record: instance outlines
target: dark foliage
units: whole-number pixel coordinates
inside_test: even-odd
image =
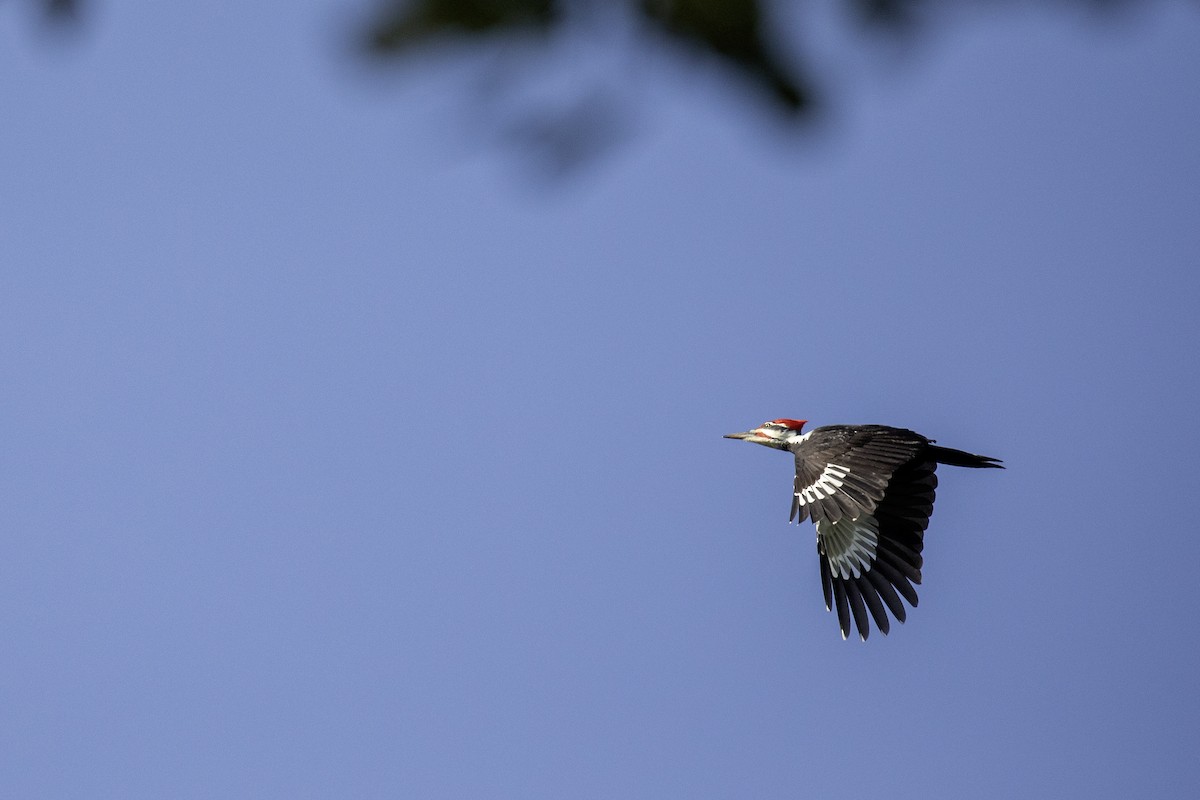
[[[367,47],[378,54],[399,55],[447,36],[497,39],[514,33],[536,30],[552,36],[571,18],[592,14],[600,7],[618,8],[645,30],[661,34],[659,41],[704,55],[758,89],[776,108],[799,118],[814,111],[808,77],[799,69],[804,60],[796,44],[780,40],[771,15],[785,7],[781,1],[759,0],[382,0],[383,7],[365,33]],[[1150,0],[1043,0],[1033,3],[1022,0],[843,0],[849,18],[859,20],[865,28],[903,33],[916,31],[922,20],[966,6],[991,9],[1072,6],[1099,12],[1117,6],[1145,4]]]
[[[639,47],[691,55],[708,61],[762,98],[761,108],[773,109],[792,120],[809,120],[819,108],[801,45],[787,35],[776,17],[785,8],[791,11],[808,4],[794,4],[786,0],[492,0],[379,0],[380,6],[363,30],[359,46],[377,59],[392,60],[452,44],[483,45],[521,37],[535,48],[549,49],[570,30],[577,34],[582,24],[606,25],[616,19],[633,24],[641,35],[635,38]],[[534,108],[505,130],[516,139],[527,133],[531,150],[554,149],[551,159],[565,163],[603,149],[604,132],[622,128],[611,119],[620,91],[591,88],[569,103],[567,110]],[[957,12],[960,8],[1044,10],[1048,7],[1072,7],[1086,11],[1105,12],[1121,7],[1149,5],[1153,0],[842,0],[847,19],[858,21],[868,37],[871,30],[910,35],[938,15]],[[72,20],[88,5],[87,0],[37,0],[51,20]],[[594,102],[591,97],[606,97],[603,103]]]

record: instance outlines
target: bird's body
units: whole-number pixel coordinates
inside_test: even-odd
[[[791,511],[792,521],[812,520],[816,528],[821,575],[827,610],[836,607],[843,639],[849,634],[852,619],[863,641],[869,635],[871,618],[884,635],[891,629],[887,611],[902,623],[907,615],[901,597],[915,608],[919,599],[913,586],[921,583],[923,538],[933,507],[937,482],[935,471],[938,464],[977,468],[1003,468],[997,459],[938,446],[931,440],[910,430],[877,425],[833,425],[802,432],[805,420],[777,419],[746,432],[727,436],[794,453],[796,472]]]

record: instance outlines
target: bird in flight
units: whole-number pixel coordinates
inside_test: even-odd
[[[862,640],[868,639],[871,618],[884,636],[890,631],[888,611],[902,624],[907,616],[901,597],[915,608],[919,599],[913,585],[921,583],[923,537],[933,509],[937,480],[935,471],[938,464],[975,468],[1003,468],[1001,460],[935,445],[934,441],[910,430],[878,425],[830,425],[802,432],[807,420],[783,419],[769,421],[751,430],[724,436],[794,453],[796,470],[790,520],[800,522],[809,517],[815,525],[822,584],[827,611],[836,607],[842,638],[848,638],[852,619]]]

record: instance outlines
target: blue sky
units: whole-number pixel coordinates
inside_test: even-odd
[[[443,64],[370,80],[343,58],[335,4],[263,2],[215,17],[187,4],[105,4],[67,46],[43,39],[22,5],[0,9],[0,441],[0,797],[672,798],[1193,797],[1200,779],[1195,519],[1200,276],[1200,15],[1187,3],[1163,3],[1109,25],[1061,12],[958,19],[904,58],[859,51],[827,66],[837,112],[816,136],[788,144],[742,98],[692,69],[654,61],[624,97],[636,113],[628,141],[577,177],[545,184],[475,126],[476,65]],[[948,445],[1005,458],[1007,472],[942,469],[919,606],[888,638],[843,642],[822,603],[811,527],[787,525],[792,468],[788,457],[720,438],[777,416],[909,426]]]

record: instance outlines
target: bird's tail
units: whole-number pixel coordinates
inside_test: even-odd
[[[930,445],[928,453],[937,463],[954,466],[974,468],[1004,468],[1000,459],[973,454],[963,451],[934,445]]]

